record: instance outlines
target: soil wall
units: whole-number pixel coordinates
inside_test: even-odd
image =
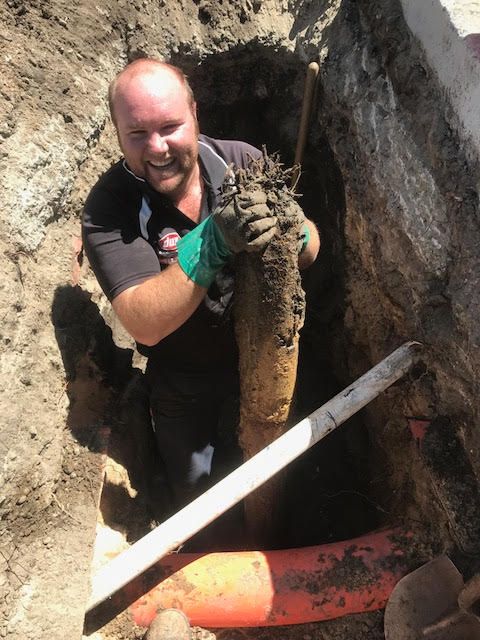
[[[312,370],[321,367],[346,384],[408,338],[425,342],[424,360],[411,376],[368,407],[365,414],[370,491],[387,522],[410,518],[433,526],[442,545],[477,555],[479,526],[476,506],[478,458],[479,281],[479,236],[476,156],[468,150],[455,107],[407,25],[399,1],[335,0],[252,0],[213,2],[208,0],[85,2],[3,0],[0,4],[2,50],[0,99],[2,356],[0,374],[2,425],[0,443],[0,638],[81,638],[106,436],[116,396],[139,364],[87,267],[78,256],[79,216],[86,193],[101,171],[119,156],[107,116],[106,93],[109,80],[130,59],[147,54],[175,61],[190,71],[207,117],[206,132],[226,137],[231,132],[276,145],[287,159],[294,146],[304,70],[311,59],[321,63],[319,95],[305,162],[305,206],[324,232],[323,257],[305,280],[311,312],[306,321],[304,346]],[[433,421],[435,441],[424,455],[411,432],[412,418]],[[347,638],[349,632],[337,623],[322,638]],[[366,623],[366,638],[382,637],[377,617],[374,630]],[[328,384],[312,402],[329,395]],[[242,104],[243,119],[232,100]],[[213,105],[224,109],[215,119]]]
[[[322,68],[323,107],[319,116],[341,168],[346,188],[346,297],[344,333],[349,373],[359,370],[403,339],[414,338],[425,343],[424,367],[418,369],[403,395],[399,386],[367,409],[374,439],[393,464],[392,475],[401,511],[414,496],[419,519],[429,513],[432,523],[449,525],[449,533],[461,537],[464,547],[477,548],[473,538],[465,538],[478,532],[478,513],[471,523],[440,507],[439,496],[448,477],[433,483],[431,475],[423,476],[432,460],[422,456],[404,418],[399,423],[394,416],[432,418],[447,415],[452,423],[439,429],[448,442],[462,441],[471,477],[478,466],[477,391],[478,331],[478,201],[475,152],[467,161],[467,151],[473,150],[435,72],[429,68],[423,52],[406,26],[398,3],[344,3],[332,28],[335,46]]]

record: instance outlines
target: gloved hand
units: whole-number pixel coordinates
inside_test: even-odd
[[[276,207],[282,212],[282,216],[288,219],[289,225],[297,228],[299,233],[297,247],[298,254],[300,254],[306,247],[310,238],[310,231],[307,223],[307,219],[302,209],[296,200],[291,195],[286,192],[280,192],[279,198],[276,202]]]
[[[207,289],[215,278],[216,274],[224,265],[232,254],[242,251],[262,251],[275,234],[277,221],[266,204],[266,197],[261,191],[250,194],[235,194],[226,205],[220,205],[210,216],[177,242],[178,264],[191,280]]]
[[[243,192],[233,195],[229,203],[225,207],[219,206],[213,213],[213,220],[221,231],[226,244],[233,253],[259,251],[264,249],[276,233],[277,220],[268,207],[266,196],[263,191],[258,190],[253,192]]]
[[[292,225],[295,224],[300,227],[304,224],[306,219],[303,211],[297,201],[291,197],[283,197],[280,201],[280,205],[283,215],[290,220]]]

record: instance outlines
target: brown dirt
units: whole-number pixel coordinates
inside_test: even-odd
[[[239,441],[246,461],[285,432],[296,381],[298,354],[299,332],[303,324],[305,301],[298,266],[298,242],[300,231],[295,214],[298,205],[286,185],[291,173],[284,171],[277,158],[270,158],[265,155],[249,172],[241,172],[237,179],[240,190],[247,193],[260,190],[265,193],[269,207],[278,220],[278,231],[264,252],[239,254],[236,259],[235,331],[240,355],[240,412]],[[279,474],[245,499],[245,517],[252,543],[260,547],[272,546],[278,526],[280,496],[284,481],[283,474]]]
[[[291,467],[286,517],[281,534],[292,547],[350,537],[381,525],[405,520],[431,524],[438,544],[431,552],[449,548],[467,576],[478,569],[478,406],[480,361],[478,167],[466,157],[454,113],[403,20],[399,0],[323,0],[193,1],[82,2],[5,0],[0,5],[2,51],[0,103],[2,356],[0,373],[2,425],[0,451],[0,637],[25,640],[81,638],[95,532],[95,518],[104,469],[105,427],[111,429],[110,454],[115,463],[127,469],[134,446],[125,425],[119,427],[118,400],[131,378],[141,374],[142,361],[132,354],[132,343],[120,329],[86,264],[80,265],[71,242],[79,236],[79,214],[90,185],[118,155],[104,100],[109,79],[127,61],[147,52],[184,65],[197,91],[202,131],[212,135],[242,139],[280,152],[287,166],[293,156],[306,60],[321,61],[319,106],[312,125],[300,187],[303,209],[322,227],[323,255],[303,278],[308,308],[301,338],[295,413],[301,418],[407,339],[418,338],[427,345],[423,365]],[[216,637],[303,640],[382,639],[382,612],[299,627],[216,631]],[[136,474],[125,487],[107,479],[102,508],[106,520],[133,540],[151,525]],[[426,460],[408,427],[411,416],[430,419],[442,416],[432,459]],[[115,640],[135,635],[120,618],[96,638]],[[468,475],[464,486],[454,469]]]

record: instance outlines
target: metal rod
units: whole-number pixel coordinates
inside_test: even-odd
[[[406,373],[417,358],[421,345],[417,342],[407,342],[356,381],[292,428],[203,494],[116,557],[93,577],[91,597],[87,607],[90,611],[143,572],[164,556],[175,549],[277,473],[301,454],[344,422]]]

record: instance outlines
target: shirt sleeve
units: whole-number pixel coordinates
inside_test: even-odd
[[[251,164],[252,160],[257,160],[262,156],[262,152],[255,147],[247,143],[239,142],[237,147],[232,150],[233,154],[236,156],[235,163],[238,167],[245,169]]]
[[[87,199],[83,213],[82,234],[85,252],[97,279],[107,298],[111,301],[120,293],[132,286],[140,284],[160,272],[160,267],[157,256],[153,248],[139,233],[138,228],[136,208],[105,187],[96,185]]]
[[[242,141],[226,140],[218,141],[221,144],[219,146],[224,157],[228,163],[232,163],[239,168],[246,169],[251,164],[252,160],[258,160],[262,155],[261,151],[248,143]]]

